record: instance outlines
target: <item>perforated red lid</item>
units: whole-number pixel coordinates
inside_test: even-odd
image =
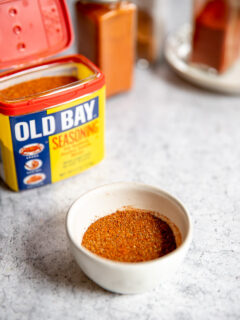
[[[34,61],[38,61],[46,57],[54,55],[67,48],[71,43],[73,36],[70,20],[65,0],[0,0],[0,69],[4,69],[29,63]]]

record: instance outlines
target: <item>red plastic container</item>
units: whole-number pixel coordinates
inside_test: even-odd
[[[11,188],[17,191],[31,188],[58,181],[76,174],[88,168],[101,160],[104,153],[104,117],[105,95],[105,81],[102,72],[86,58],[80,55],[75,55],[47,60],[50,56],[54,55],[65,49],[71,44],[73,36],[70,20],[65,0],[16,0],[8,1],[2,0],[0,4],[0,69],[11,69],[0,74],[0,175]],[[15,98],[4,97],[3,93],[5,89],[29,81],[52,76],[73,76],[77,80],[69,84],[46,91]]]

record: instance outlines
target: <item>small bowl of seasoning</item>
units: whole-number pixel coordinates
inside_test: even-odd
[[[80,267],[87,276],[103,288],[113,292],[125,294],[141,293],[152,289],[167,279],[177,268],[186,254],[191,241],[192,227],[189,215],[179,201],[160,189],[140,183],[126,183],[122,182],[99,187],[82,195],[71,207],[66,218],[66,229],[72,253]]]

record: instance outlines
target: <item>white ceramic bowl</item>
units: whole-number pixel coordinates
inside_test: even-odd
[[[71,206],[66,218],[66,228],[71,250],[76,260],[80,267],[87,276],[102,287],[113,292],[128,294],[144,292],[152,289],[157,286],[169,276],[177,267],[185,256],[190,244],[192,231],[190,218],[188,213],[178,201],[165,192],[157,188],[139,183],[115,183],[108,185],[102,186],[84,194]],[[81,246],[82,238],[89,225],[99,218],[115,212],[125,206],[130,206],[141,209],[145,209],[161,213],[167,217],[177,226],[181,233],[182,237],[182,244],[174,251],[160,258],[146,262],[132,263],[115,262],[98,256]]]

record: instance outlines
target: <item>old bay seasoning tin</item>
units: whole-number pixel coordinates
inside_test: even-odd
[[[79,173],[102,160],[104,153],[104,118],[105,96],[105,82],[104,77],[100,70],[87,59],[80,55],[75,55],[48,60],[43,59],[68,47],[72,39],[72,33],[66,3],[62,0],[27,0],[25,1],[4,1],[0,3],[0,69],[4,69],[21,64],[21,68],[14,69],[0,74],[0,175],[10,188],[16,191],[32,188],[59,181]],[[19,84],[33,81],[36,85],[38,79],[45,79],[49,77],[71,77],[74,81],[59,87],[35,94],[26,94],[20,97],[14,97],[4,95],[8,88],[12,90],[19,88]],[[27,65],[28,62],[35,60],[35,64]]]

